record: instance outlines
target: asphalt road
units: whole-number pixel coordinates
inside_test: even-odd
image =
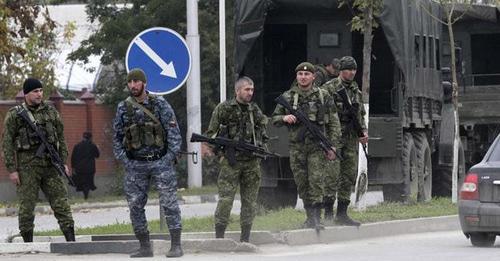
[[[256,253],[206,253],[186,254],[181,260],[222,261],[226,260],[251,261],[255,260],[264,261],[296,261],[312,260],[372,261],[376,260],[393,261],[415,261],[428,260],[451,261],[462,261],[492,260],[499,256],[500,242],[491,248],[479,248],[473,247],[460,231],[447,231],[442,232],[409,234],[407,235],[341,242],[326,244],[318,244],[301,246],[271,245],[260,246],[260,252]],[[129,259],[128,255],[122,254],[86,255],[79,255],[65,256],[45,253],[37,254],[22,254],[0,255],[0,260],[71,260],[75,261],[92,259],[97,260],[122,260]],[[156,256],[146,260],[165,260],[165,256]]]

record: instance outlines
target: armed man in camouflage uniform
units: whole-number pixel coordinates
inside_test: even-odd
[[[273,113],[272,120],[276,126],[280,126],[287,125],[289,132],[290,154],[290,161],[291,167],[298,190],[299,195],[302,199],[304,203],[304,207],[306,211],[307,219],[304,225],[309,228],[322,229],[323,227],[320,221],[320,215],[324,193],[324,182],[327,170],[334,168],[331,161],[335,159],[334,148],[325,154],[316,141],[294,115],[290,114],[284,107],[278,104]],[[296,82],[291,89],[285,92],[283,96],[294,108],[301,109],[308,116],[309,120],[324,129],[325,136],[329,138],[335,148],[339,142],[340,134],[340,125],[332,97],[328,92],[317,87],[314,83],[314,76],[315,68],[311,63],[305,62],[300,64],[296,68]]]
[[[340,60],[336,58],[335,58],[328,64],[319,64],[315,65],[316,70],[315,73],[315,83],[318,87],[335,78],[338,77],[339,73],[339,64]]]
[[[28,116],[46,135],[47,140],[59,154],[60,158],[65,162],[68,154],[63,132],[64,127],[57,110],[43,101],[43,91],[41,81],[29,77],[23,84],[23,91],[26,101],[21,105],[15,106],[8,111],[4,122],[3,144],[4,160],[6,168],[9,172],[9,178],[16,186],[19,199],[19,229],[24,242],[33,242],[34,212],[40,188],[48,200],[61,229],[67,241],[75,241],[74,222],[68,200],[66,186],[51,162],[46,150],[42,152],[43,156],[37,155],[37,151],[41,145],[41,140],[25,120],[18,115],[18,111],[24,109],[28,111]],[[65,171],[69,174],[67,165],[64,165]]]
[[[360,223],[351,219],[347,214],[347,209],[350,203],[351,188],[355,184],[358,168],[357,169],[358,149],[358,141],[365,145],[368,141],[367,129],[363,120],[366,113],[363,106],[361,92],[357,84],[354,80],[357,68],[357,64],[353,57],[349,56],[345,56],[340,61],[340,76],[326,83],[322,87],[334,96],[335,101],[342,127],[342,146],[341,148],[343,159],[340,163],[340,172],[337,183],[337,200],[338,200],[336,217],[335,221],[340,225],[359,226]],[[341,97],[338,96],[337,91],[343,87],[346,89],[348,97],[356,111],[360,126],[362,127],[364,136],[360,138],[353,126],[352,118],[346,108],[343,106]],[[329,208],[333,208],[333,202],[331,202]]]
[[[146,90],[146,77],[143,71],[139,69],[132,69],[127,76],[128,88],[130,95],[126,100],[119,103],[114,121],[114,129],[113,146],[115,157],[123,162],[126,173],[124,184],[124,188],[130,211],[130,215],[135,235],[139,239],[140,249],[130,257],[149,257],[153,256],[149,238],[149,233],[144,208],[147,202],[150,180],[152,179],[159,193],[160,205],[165,213],[171,239],[171,247],[166,257],[178,257],[183,255],[181,244],[181,216],[176,194],[177,186],[176,174],[173,164],[181,145],[182,140],[174,111],[166,100],[160,97],[149,94]]]
[[[236,163],[232,166],[226,157],[222,157],[220,164],[220,172],[218,178],[218,190],[219,198],[215,214],[215,228],[216,238],[223,238],[227,226],[229,222],[229,218],[237,188],[240,187],[241,205],[240,221],[241,229],[240,242],[249,242],[250,233],[257,206],[256,200],[259,188],[261,175],[260,166],[260,159],[253,155],[236,151]],[[254,90],[254,82],[248,77],[242,77],[235,82],[235,98],[223,102],[217,105],[212,115],[206,135],[210,137],[221,136],[263,147],[268,138],[266,132],[267,118],[261,111],[257,104],[251,102]]]

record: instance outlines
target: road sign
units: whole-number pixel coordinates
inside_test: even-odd
[[[147,79],[147,89],[152,93],[160,95],[167,94],[175,91],[185,83],[190,72],[191,66],[191,56],[185,40],[176,32],[168,28],[160,27],[154,27],[143,31],[134,38],[129,45],[126,55],[126,66],[127,72],[135,68],[140,68],[145,72]]]

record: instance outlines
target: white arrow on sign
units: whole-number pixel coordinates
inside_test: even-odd
[[[137,37],[135,41],[135,45],[136,44],[159,66],[162,70],[160,74],[169,77],[173,78],[177,78],[176,72],[172,60],[171,62],[167,64],[159,55],[155,53],[155,51],[150,48],[140,37]]]

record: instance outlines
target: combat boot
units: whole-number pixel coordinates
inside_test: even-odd
[[[223,225],[216,224],[215,227],[215,238],[224,238],[225,231],[226,227],[227,226]]]
[[[323,205],[324,209],[324,219],[327,221],[333,221],[334,217],[333,216],[333,202],[329,201],[324,201]]]
[[[313,215],[314,229],[317,231],[326,229],[325,228],[324,226],[321,222],[321,217],[322,203],[318,203],[313,206]]]
[[[338,201],[337,212],[335,222],[340,225],[349,226],[360,226],[361,224],[360,222],[353,220],[347,215],[347,211],[350,201],[348,200],[346,201]]]
[[[243,225],[241,228],[240,242],[249,242],[250,232],[251,234],[251,229],[252,225]]]
[[[22,237],[24,242],[26,243],[31,242],[33,242],[33,230],[28,230],[30,231],[22,232],[20,233]]]
[[[171,231],[170,229],[171,247],[170,249],[166,255],[166,257],[179,257],[183,256],[183,251],[181,247],[181,229],[172,229]]]
[[[74,227],[68,227],[63,230],[62,231],[65,238],[67,242],[75,242],[75,236]]]
[[[136,236],[139,241],[140,245],[140,248],[129,256],[132,258],[149,257],[153,257],[153,252],[151,248],[151,245],[149,236],[149,232],[145,232],[147,233],[142,233],[140,234],[136,233]]]
[[[304,207],[306,214],[306,219],[302,226],[302,228],[315,228],[314,219],[313,220],[314,212],[312,206],[308,204],[305,204]]]

